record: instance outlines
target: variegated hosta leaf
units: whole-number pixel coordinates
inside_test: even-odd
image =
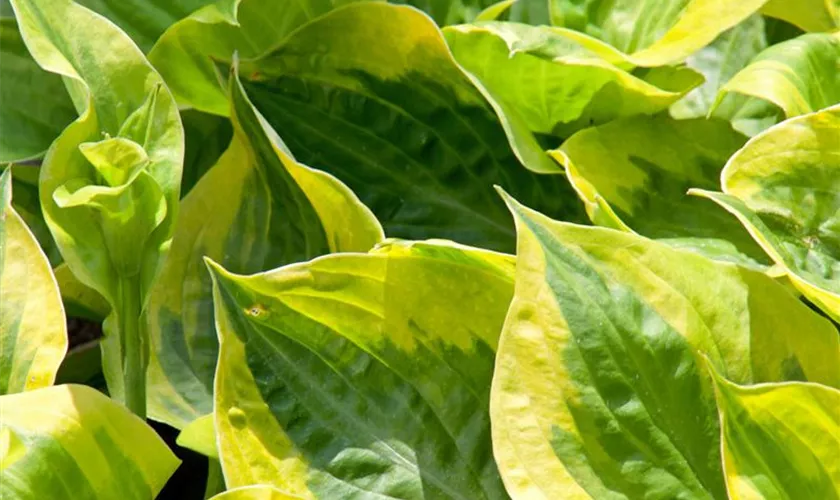
[[[717,99],[718,104],[724,99],[728,93],[736,93],[765,100],[780,108],[788,118],[819,110],[840,102],[840,77],[837,70],[840,63],[840,33],[828,34],[806,34],[806,35],[774,45],[761,52],[748,66],[738,73],[722,87]]]
[[[500,184],[558,217],[579,220],[580,207],[566,180],[559,176],[541,177],[522,167],[516,155],[533,171],[555,172],[559,171],[523,124],[509,122],[498,106],[499,116],[454,61],[438,28],[426,15],[410,7],[368,2],[349,5],[333,11],[299,29],[267,57],[243,65],[243,74],[252,81],[242,81],[252,102],[277,131],[300,161],[337,175],[375,212],[389,236],[411,239],[443,238],[496,250],[513,250],[515,237],[510,220],[491,185]],[[515,154],[504,135],[508,130]]]
[[[216,435],[227,485],[269,484],[305,498],[493,499],[507,497],[498,474],[491,449],[488,403],[497,340],[512,291],[513,257],[443,242],[391,242],[367,254],[338,254],[252,276],[233,275],[212,263],[216,322],[222,344],[215,388]]]
[[[705,79],[703,85],[691,91],[682,99],[670,107],[670,115],[677,119],[700,118],[710,116],[730,121],[735,129],[749,136],[754,135],[778,122],[782,116],[781,111],[774,105],[766,101],[738,94],[725,95],[716,105],[716,98],[721,88],[738,72],[748,65],[752,59],[768,46],[768,23],[781,24],[779,21],[767,20],[761,15],[755,14],[723,33],[711,43],[686,59],[686,66],[701,73]]]
[[[178,466],[179,461],[151,427],[117,403],[93,389],[85,386],[61,385],[13,395],[0,396],[0,499],[21,499],[148,500],[155,497]]]
[[[383,238],[382,229],[371,213],[348,188],[331,176],[296,162],[270,127],[259,117],[242,91],[238,78],[230,82],[234,139],[218,163],[199,182],[183,201],[175,238],[160,278],[152,292],[148,310],[153,351],[149,372],[149,410],[152,417],[180,428],[199,416],[212,411],[212,387],[218,352],[218,343],[213,322],[213,305],[210,278],[202,259],[209,256],[233,272],[249,274],[334,252],[366,252]]]
[[[630,59],[640,66],[659,66],[682,61],[688,56],[712,42],[717,36],[741,22],[766,4],[768,0],[745,0],[733,3],[727,0],[654,0],[641,3],[637,0],[550,0],[552,22],[599,38],[630,55]],[[812,4],[825,0],[807,0]]]
[[[448,45],[459,64],[476,78],[497,102],[505,103],[507,116],[516,113],[531,131],[543,134],[566,136],[578,129],[623,117],[641,114],[653,114],[666,109],[692,88],[702,83],[700,75],[688,69],[676,70],[664,83],[668,88],[661,88],[636,77],[613,64],[629,69],[625,56],[601,41],[570,30],[543,26],[536,27],[515,23],[492,22],[452,27],[445,30]]]
[[[517,498],[727,498],[720,458],[719,430],[713,389],[699,355],[706,355],[723,375],[739,384],[802,379],[840,387],[840,337],[833,327],[769,277],[733,264],[718,263],[629,233],[557,222],[510,201],[519,234],[515,292],[499,345],[491,397],[494,454],[510,495]]]
[[[639,117],[616,121],[579,132],[550,154],[564,166],[568,177],[583,200],[592,221],[599,225],[634,231],[649,238],[662,240],[674,246],[690,249],[717,260],[732,261],[754,267],[764,267],[771,262],[736,219],[707,201],[686,194],[691,187],[713,189],[719,185],[720,172],[729,157],[744,144],[746,138],[734,131],[728,122],[717,120],[677,120],[662,115],[654,117]]]
[[[211,500],[303,500],[303,497],[289,494],[270,486],[260,485],[251,485],[232,489],[212,497]]]
[[[716,390],[723,445],[723,463],[729,497],[735,499],[769,498],[790,499],[805,498],[840,499],[840,396],[839,390],[817,384],[797,382],[740,386],[716,377]]]
[[[43,217],[38,190],[38,180],[41,168],[31,165],[9,165],[0,165],[0,173],[9,168],[14,167],[14,175],[12,181],[12,206],[36,238],[41,248],[49,260],[52,266],[56,266],[61,263],[62,259],[54,240]]]
[[[210,113],[226,116],[230,110],[227,93],[223,86],[216,67],[217,62],[231,62],[235,52],[243,59],[255,58],[269,51],[296,29],[339,6],[360,0],[220,0],[197,11],[170,27],[157,42],[149,54],[149,59],[162,75],[180,105],[192,107]]]
[[[0,177],[0,395],[20,392],[49,386],[53,384],[59,367],[67,349],[67,334],[63,307],[57,284],[52,274],[49,263],[33,235],[11,205],[12,170],[8,169]]]
[[[106,324],[106,337],[103,343],[103,361],[110,394],[142,414],[146,400],[137,376],[145,371],[147,343],[138,323],[149,290],[170,243],[178,206],[184,146],[183,131],[175,101],[135,43],[113,23],[70,0],[11,0],[21,31],[33,58],[46,70],[64,76],[81,116],[64,130],[45,156],[39,183],[39,194],[44,217],[69,268],[80,282],[101,294],[113,308]],[[89,54],[108,54],[108,57],[93,57]]]
[[[840,105],[819,112],[787,120],[756,136],[731,158],[722,173],[723,193],[696,190],[695,194],[710,198],[738,217],[751,234],[773,260],[786,271],[792,282],[803,294],[836,319],[840,320],[840,199],[835,194],[840,191]]]
[[[10,18],[0,18],[0,58],[4,62],[0,66],[0,147],[0,163],[24,160],[38,157],[46,151],[50,144],[73,119],[77,114],[59,76],[47,73],[37,65],[27,51],[19,32],[15,20]]]

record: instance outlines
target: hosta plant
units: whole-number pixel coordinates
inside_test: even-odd
[[[0,499],[212,499],[225,500],[352,499],[741,499],[840,500],[840,80],[840,12],[834,1],[613,0],[393,0],[0,0]]]

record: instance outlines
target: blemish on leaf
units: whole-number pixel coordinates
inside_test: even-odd
[[[256,304],[246,309],[245,312],[248,315],[255,318],[261,316],[267,312],[264,306],[260,304]]]
[[[233,407],[228,410],[228,418],[232,426],[237,429],[243,429],[247,424],[247,419],[246,415],[243,410],[237,407]]]

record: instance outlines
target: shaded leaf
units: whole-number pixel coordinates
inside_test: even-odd
[[[216,382],[215,411],[221,461],[228,486],[267,483],[306,498],[453,498],[458,499],[507,498],[495,465],[490,444],[488,402],[497,339],[512,289],[513,257],[442,242],[391,242],[367,254],[332,255],[253,276],[235,276],[212,264],[217,329],[222,343]]]
[[[181,184],[181,197],[185,196],[211,167],[216,164],[230,143],[233,133],[230,119],[193,110],[186,110],[181,112],[181,117],[185,133],[185,152],[183,172]]]
[[[689,249],[714,259],[734,262],[761,269],[770,264],[769,259],[736,219],[705,200],[686,195],[690,188],[714,189],[719,185],[720,173],[725,163],[744,143],[746,138],[733,130],[727,122],[716,120],[674,120],[666,116],[655,116],[620,120],[579,132],[550,154],[564,166],[568,177],[585,203],[591,220],[598,225],[634,231],[647,237],[664,241],[676,247]]]
[[[495,182],[517,193],[556,216],[580,221],[581,210],[565,179],[558,176],[540,177],[527,170],[558,173],[558,169],[527,129],[510,122],[499,107],[499,116],[453,60],[440,31],[428,17],[413,8],[376,3],[358,3],[338,9],[303,27],[263,60],[243,64],[243,74],[253,79],[242,82],[251,99],[300,161],[331,173],[347,184],[378,217],[389,236],[413,239],[439,237],[496,250],[512,251],[515,239],[508,215],[491,187]],[[375,47],[363,58],[358,57],[360,47]],[[511,133],[509,146],[504,131]]]
[[[494,454],[511,496],[535,498],[727,498],[721,467],[719,433],[713,389],[699,357],[704,353],[724,376],[741,384],[803,379],[840,387],[840,337],[828,321],[814,313],[766,275],[731,264],[718,263],[629,233],[556,222],[510,201],[519,228],[515,293],[499,345],[491,396]]]
[[[2,18],[0,22],[0,58],[4,62],[0,66],[0,163],[19,161],[39,157],[46,151],[50,144],[76,116],[75,110],[59,76],[48,73],[38,66],[29,54],[19,33],[14,19]]]
[[[12,207],[12,173],[9,168],[0,177],[0,395],[21,392],[49,386],[53,384],[59,367],[67,349],[67,334],[64,313],[57,284],[52,274],[49,263],[34,237],[22,219]]]
[[[0,454],[0,497],[22,499],[56,499],[63,498],[109,500],[117,498],[129,500],[147,500],[155,497],[180,463],[151,427],[117,403],[91,388],[77,385],[62,385],[14,395],[0,396],[3,412],[0,418],[0,435],[5,432],[14,439],[11,452],[17,454],[17,459],[8,463]]]

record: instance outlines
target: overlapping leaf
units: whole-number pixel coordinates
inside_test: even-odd
[[[828,321],[815,314],[782,287],[763,274],[731,264],[721,264],[628,233],[556,222],[510,201],[519,232],[515,293],[500,341],[491,397],[494,452],[509,493],[515,497],[544,498],[726,498],[714,392],[699,354],[705,354],[724,377],[742,384],[801,379],[840,387],[840,337]]]
[[[840,102],[840,77],[837,70],[840,59],[840,34],[834,34],[809,34],[771,46],[763,51],[745,68],[732,77],[721,89],[716,104],[726,98],[728,93],[735,93],[762,99],[779,107],[788,118],[819,110]]]
[[[99,500],[123,499],[128,500],[148,500],[155,497],[180,463],[152,428],[117,403],[91,388],[84,386],[64,385],[45,388],[19,394],[0,396],[0,476],[0,497],[12,499],[56,499],[65,498]]]
[[[211,500],[302,500],[303,497],[288,494],[269,486],[254,485],[237,488],[232,489],[218,495],[213,496]]]
[[[686,195],[690,188],[715,189],[719,184],[720,172],[729,157],[744,144],[745,138],[730,127],[729,123],[718,120],[674,120],[666,116],[656,116],[620,120],[579,132],[566,141],[561,148],[550,153],[565,167],[568,177],[585,203],[592,222],[604,226],[631,230],[648,237],[665,241],[674,246],[691,249],[714,259],[736,262],[755,267],[769,264],[768,258],[734,217],[719,210],[706,200]]]
[[[840,202],[836,194],[840,187],[840,105],[822,111],[788,120],[771,128],[749,141],[746,146],[730,159],[722,174],[723,193],[700,191],[695,193],[712,199],[737,216],[770,257],[785,270],[796,287],[835,318],[840,318],[840,283],[837,278],[840,267],[840,223],[838,217]]]
[[[46,151],[50,144],[76,116],[72,103],[59,76],[45,72],[32,60],[21,38],[14,19],[0,17],[0,58],[3,62],[0,66],[0,163],[24,160],[38,157]]]
[[[724,471],[730,498],[809,498],[832,499],[840,498],[840,462],[837,458],[840,447],[840,391],[822,385],[797,382],[743,387],[716,377],[716,391],[720,414]]]
[[[614,64],[629,68],[626,56],[600,41],[569,30],[547,27],[532,27],[524,24],[495,22],[452,27],[445,30],[447,41],[457,62],[478,80],[496,100],[504,103],[506,115],[516,114],[532,132],[565,137],[577,129],[623,117],[641,114],[653,114],[666,109],[703,80],[691,70],[674,70],[667,79],[660,79],[666,87],[662,88],[634,76]]]
[[[221,460],[228,486],[267,483],[304,498],[387,497],[406,499],[438,498],[475,499],[506,498],[491,452],[488,401],[496,344],[512,289],[513,259],[508,256],[446,243],[415,243],[393,242],[367,254],[334,255],[252,276],[236,276],[213,264],[215,309],[221,347],[215,390],[215,415]]]
[[[558,170],[527,130],[500,118],[454,61],[439,30],[429,18],[413,8],[377,3],[357,3],[335,10],[298,30],[271,54],[242,68],[251,81],[242,81],[251,99],[300,161],[332,173],[348,185],[377,216],[389,236],[417,239],[437,237],[497,250],[513,250],[513,229],[503,205],[490,187],[497,182],[548,212],[567,219],[579,219],[579,206],[565,179],[559,176],[539,177],[520,165],[513,151],[533,171],[554,172]],[[505,128],[509,131],[513,152],[505,137]]]
[[[148,312],[154,353],[149,370],[151,416],[180,428],[196,418],[212,411],[212,386],[218,352],[218,343],[214,327],[210,279],[202,257],[214,258],[231,271],[253,273],[312,258],[331,252],[366,252],[382,239],[382,229],[372,215],[345,186],[329,175],[309,168],[295,161],[270,127],[261,120],[242,91],[237,79],[231,81],[232,116],[235,137],[221,159],[198,183],[185,199],[168,260],[152,293]]]
[[[362,0],[303,0],[291,2],[286,0],[221,0],[199,10],[172,26],[161,38],[149,54],[149,58],[164,78],[180,105],[193,107],[199,110],[224,116],[228,114],[230,109],[226,93],[216,67],[217,62],[231,62],[235,52],[243,59],[255,58],[267,52],[279,44],[294,30],[319,17],[336,7]]]
[[[0,177],[0,395],[20,392],[49,386],[54,382],[56,374],[67,349],[67,335],[63,308],[59,291],[48,261],[33,235],[11,205],[11,170],[7,170]]]

